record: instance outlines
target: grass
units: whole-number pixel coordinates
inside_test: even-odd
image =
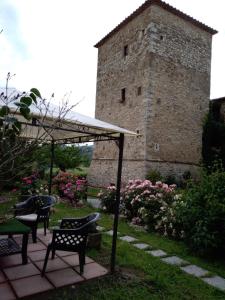
[[[174,300],[179,299],[196,299],[200,300],[219,299],[225,299],[225,294],[222,292],[209,286],[199,279],[184,273],[177,267],[165,264],[158,258],[153,257],[141,250],[137,249],[128,243],[118,240],[117,245],[117,254],[116,258],[117,270],[114,275],[109,275],[103,278],[89,281],[77,286],[67,287],[43,294],[46,300],[57,300],[61,299],[70,300],[82,299],[97,300],[105,299],[116,300],[127,300],[138,299],[142,300],[155,299],[169,299]],[[204,268],[215,274],[225,277],[225,262],[216,258],[212,259],[205,259],[194,256],[182,242],[174,241],[156,234],[138,231],[128,225],[126,221],[121,218],[118,230],[121,235],[127,234],[137,238],[141,242],[146,242],[155,249],[161,249],[172,255],[176,255],[188,261]],[[57,225],[59,219],[66,217],[75,217],[87,215],[93,211],[93,208],[86,206],[82,208],[72,208],[68,205],[61,203],[56,205],[55,212],[51,217],[51,226]],[[88,251],[88,255],[101,264],[108,267],[110,263],[111,243],[112,237],[103,234],[102,247],[99,251],[93,249]],[[99,224],[107,229],[112,229],[113,219],[110,215],[103,214]],[[43,296],[37,295],[31,300],[41,300]]]

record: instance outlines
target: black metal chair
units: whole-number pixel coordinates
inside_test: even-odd
[[[100,217],[100,213],[94,213],[82,218],[66,218],[62,219],[59,229],[53,229],[53,234],[51,243],[48,245],[47,249],[43,268],[42,272],[42,276],[44,276],[47,264],[50,251],[52,251],[52,259],[54,259],[56,250],[69,251],[74,252],[78,252],[79,257],[80,273],[81,274],[83,273],[85,262],[85,256],[86,248],[88,233],[96,231],[96,222]]]
[[[17,204],[14,207],[14,212],[15,218],[32,229],[32,238],[34,243],[36,243],[37,235],[37,228],[39,223],[44,223],[44,233],[46,236],[46,229],[48,228],[49,224],[50,208],[54,205],[56,201],[54,197],[53,196],[41,195],[32,196],[25,201]]]

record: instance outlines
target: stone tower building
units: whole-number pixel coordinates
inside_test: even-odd
[[[123,180],[138,178],[144,178],[148,170],[158,170],[164,175],[173,174],[179,176],[188,170],[195,173],[201,159],[202,133],[202,121],[208,110],[210,90],[211,48],[212,36],[216,31],[165,3],[159,0],[148,0],[94,46],[98,48],[98,60],[96,106],[96,118],[103,120],[139,133],[138,137],[125,138],[123,170]],[[93,185],[103,186],[115,181],[116,176],[118,152],[117,147],[113,142],[96,143],[88,179]]]

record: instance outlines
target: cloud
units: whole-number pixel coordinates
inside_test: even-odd
[[[0,3],[0,28],[3,29],[4,34],[13,51],[21,56],[22,59],[25,59],[27,57],[28,53],[27,54],[26,44],[22,37],[20,30],[19,21],[16,9],[15,8],[8,0],[1,0]]]

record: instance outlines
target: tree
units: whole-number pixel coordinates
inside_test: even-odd
[[[52,133],[54,125],[59,126],[61,121],[74,106],[68,107],[68,101],[65,101],[59,109],[58,116],[55,116],[52,127],[44,130],[41,126],[37,127],[33,133],[32,139],[26,134],[28,126],[25,124],[29,121],[34,120],[32,110],[35,110],[35,115],[38,115],[38,119],[39,125],[44,124],[47,116],[51,111],[50,101],[42,98],[38,89],[33,88],[28,92],[21,93],[8,87],[9,82],[12,77],[8,72],[6,80],[6,87],[0,94],[0,190],[7,183],[18,176],[22,170],[26,169],[26,166],[24,158],[36,148],[40,140],[45,143],[47,137]]]

